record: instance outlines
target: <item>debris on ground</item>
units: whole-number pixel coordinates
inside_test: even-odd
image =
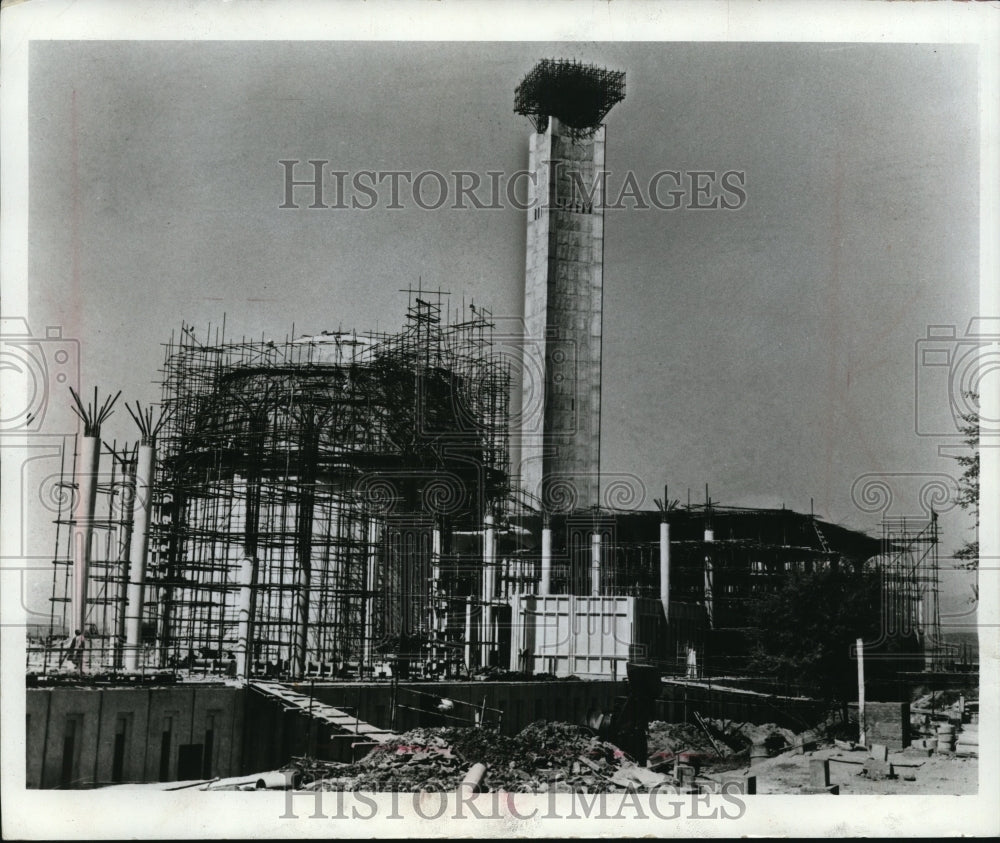
[[[297,788],[322,790],[409,791],[424,789],[456,790],[471,766],[480,762],[487,767],[482,786],[490,790],[533,792],[572,790],[591,792],[633,789],[642,790],[670,781],[670,777],[641,766],[615,745],[599,739],[589,728],[538,720],[513,737],[482,729],[449,727],[413,729],[397,740],[375,747],[362,759],[353,763],[324,762],[309,758],[295,758],[285,769],[292,770]]]

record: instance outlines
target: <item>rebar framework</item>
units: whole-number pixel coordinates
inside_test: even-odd
[[[555,117],[578,137],[585,137],[593,134],[613,106],[625,98],[625,72],[609,70],[571,60],[542,59],[527,74],[515,90],[515,112],[529,118],[538,132],[545,132],[549,117]]]

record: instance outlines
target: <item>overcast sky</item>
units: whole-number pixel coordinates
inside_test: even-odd
[[[512,112],[514,86],[539,57],[574,57],[627,71],[627,96],[607,118],[607,163],[613,186],[631,169],[642,185],[659,170],[745,171],[747,202],[740,210],[609,210],[606,214],[602,471],[638,477],[647,489],[646,509],[668,482],[672,497],[703,499],[704,485],[724,505],[814,507],[820,516],[876,533],[880,516],[852,501],[852,486],[866,474],[884,475],[896,496],[891,514],[918,515],[921,480],[896,475],[958,475],[954,461],[937,449],[947,439],[916,436],[915,385],[944,413],[949,398],[941,373],[915,365],[916,343],[931,325],[956,325],[960,336],[977,310],[979,271],[977,74],[973,48],[952,45],[183,42],[33,42],[30,55],[30,319],[32,327],[62,325],[66,337],[81,338],[82,383],[146,402],[158,400],[162,344],[184,319],[202,329],[227,319],[227,334],[276,337],[338,329],[396,329],[404,318],[408,285],[449,289],[454,305],[474,299],[500,316],[521,315],[526,212],[517,209],[285,210],[282,159],[323,159],[339,170],[516,171],[526,166],[529,122]],[[968,517],[954,511],[943,515],[945,553],[967,537]],[[121,409],[104,430],[106,438],[135,438],[132,422]]]

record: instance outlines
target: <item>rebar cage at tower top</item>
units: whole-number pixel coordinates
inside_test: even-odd
[[[545,131],[549,117],[555,117],[568,128],[573,135],[583,137],[593,134],[614,105],[625,98],[625,72],[610,70],[570,60],[541,59],[528,73],[515,90],[515,113],[529,117],[538,132]]]

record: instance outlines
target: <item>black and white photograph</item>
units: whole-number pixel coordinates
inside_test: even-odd
[[[998,299],[1000,8],[997,3],[311,3],[307,2],[77,3],[35,1],[2,8],[2,331],[0,335],[3,836],[15,839],[197,837],[902,836],[999,834],[997,447],[1000,443],[1000,303]]]

